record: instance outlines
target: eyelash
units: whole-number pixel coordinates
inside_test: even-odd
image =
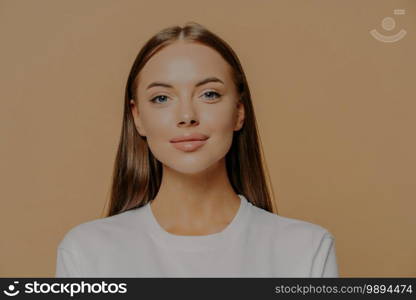
[[[167,97],[166,95],[159,95],[149,100],[149,101],[153,103],[159,104],[161,103],[156,103],[156,101],[155,100],[160,97],[162,96]],[[220,98],[221,96],[222,95],[214,91],[208,91],[203,94],[212,93],[216,95],[216,98]],[[213,99],[215,98],[210,98]]]

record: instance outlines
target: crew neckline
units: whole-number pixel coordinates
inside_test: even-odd
[[[161,243],[168,248],[173,248],[188,251],[201,251],[218,249],[229,245],[230,240],[234,239],[247,223],[248,207],[250,203],[248,201],[242,194],[237,194],[240,199],[240,205],[236,213],[231,221],[222,231],[206,235],[178,235],[170,233],[163,228],[158,222],[153,213],[149,202],[144,206],[144,210],[152,237],[154,237],[156,241]]]

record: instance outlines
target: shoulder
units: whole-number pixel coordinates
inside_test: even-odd
[[[334,235],[324,227],[320,225],[303,220],[281,216],[270,212],[256,206],[252,206],[252,223],[256,230],[257,231],[261,231],[277,242],[282,244],[300,247],[312,247],[310,246],[319,247],[325,238],[331,241],[335,239]]]
[[[114,244],[118,240],[122,241],[124,236],[131,234],[132,230],[140,226],[141,219],[139,215],[142,214],[142,207],[140,208],[131,210],[112,216],[88,221],[77,225],[68,230],[59,243],[58,248],[70,251],[78,251],[79,249],[88,245],[92,246],[92,248],[96,248],[104,246],[103,244],[108,245]]]
[[[338,272],[335,251],[335,240],[334,235],[323,226],[303,220],[281,216],[267,211],[252,205],[249,230],[250,244],[259,245],[268,245],[262,250],[265,254],[270,253],[271,261],[277,269],[286,270],[285,275],[308,277],[338,277]]]

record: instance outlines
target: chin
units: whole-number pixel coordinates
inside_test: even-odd
[[[201,163],[184,163],[186,162],[181,163],[177,161],[173,164],[166,165],[169,167],[169,168],[179,173],[187,174],[191,175],[192,174],[196,175],[202,173],[210,168],[210,165],[205,164]]]
[[[175,149],[167,149],[164,151],[153,153],[156,158],[166,167],[179,173],[188,174],[198,174],[206,172],[217,168],[219,163],[224,159],[231,145],[231,141],[230,143],[220,144],[219,143],[215,149],[200,149],[196,151],[188,152],[182,152]],[[201,151],[203,150],[209,150],[207,151]]]
[[[176,158],[173,162],[172,158],[167,161],[162,161],[162,164],[175,171],[179,173],[187,174],[191,175],[192,174],[196,175],[197,174],[201,174],[214,168],[217,164],[220,159],[214,159],[211,157],[198,157],[194,157],[180,158],[181,157]]]

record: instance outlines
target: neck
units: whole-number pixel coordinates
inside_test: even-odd
[[[229,181],[225,165],[225,158],[208,169],[196,174],[187,174],[178,172],[164,165],[162,181],[158,194],[152,201],[151,206],[153,212],[160,225],[169,231],[188,231],[191,229],[195,231],[216,231],[214,228],[225,227],[232,219],[235,215],[240,205],[240,199],[234,191]]]

